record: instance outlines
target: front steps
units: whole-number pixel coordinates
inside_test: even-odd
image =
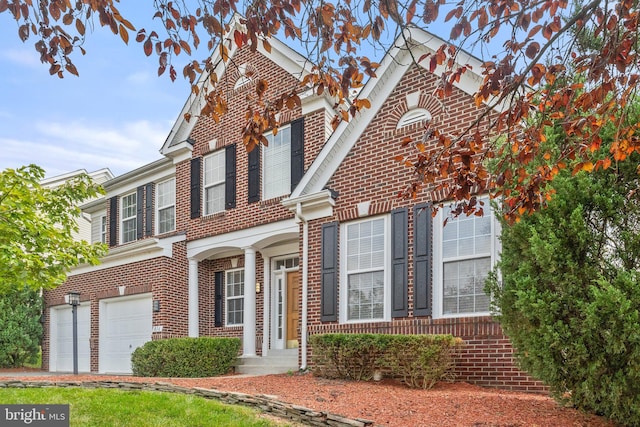
[[[298,371],[298,349],[289,349],[287,350],[269,350],[268,355],[264,357],[255,356],[239,358],[235,369],[236,373],[248,375],[263,375],[285,373]]]

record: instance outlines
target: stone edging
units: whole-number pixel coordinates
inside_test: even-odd
[[[277,400],[274,396],[264,395],[251,395],[242,393],[222,391],[197,387],[191,388],[179,386],[166,382],[145,383],[141,382],[101,381],[35,381],[5,380],[0,382],[0,388],[35,388],[58,387],[109,388],[115,388],[125,390],[141,390],[191,394],[208,399],[214,399],[229,404],[240,405],[252,407],[286,420],[312,426],[359,427],[367,427],[375,425],[373,421],[361,419],[352,419],[327,412],[314,410],[300,406],[286,403]]]

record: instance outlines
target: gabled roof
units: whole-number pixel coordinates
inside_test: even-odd
[[[104,168],[88,173],[86,169],[78,169],[78,170],[51,177],[45,179],[40,182],[41,185],[47,187],[55,187],[62,184],[67,181],[74,178],[84,174],[89,175],[95,183],[100,184],[114,178],[113,174],[108,168]]]
[[[205,94],[204,88],[209,88],[211,84],[209,80],[210,73],[204,72],[196,84],[201,89],[197,95],[192,92],[186,102],[160,151],[164,155],[171,156],[191,149],[191,143],[188,138],[197,122],[197,118],[205,104],[204,98]],[[309,73],[312,65],[309,60],[278,39],[269,38],[270,52],[266,51],[262,43],[258,43],[257,51],[269,58],[292,75],[300,78]],[[211,57],[211,64],[217,64],[214,70],[219,82],[229,66],[235,67],[233,60],[239,49],[234,41],[233,36],[235,30],[244,31],[240,15],[236,14],[232,19],[229,30],[224,41],[228,48],[228,61],[222,61],[220,49],[215,48]],[[193,118],[188,121],[184,118],[187,113]]]
[[[404,31],[384,57],[376,73],[377,77],[369,80],[361,90],[358,98],[370,100],[371,107],[362,111],[348,122],[341,122],[290,196],[283,204],[291,208],[295,205],[296,201],[303,201],[311,195],[321,193],[346,156],[395,88],[407,70],[425,53],[434,53],[446,41],[419,28],[411,28]],[[483,80],[479,73],[482,61],[462,51],[457,55],[458,63],[472,66],[461,77],[456,86],[468,94],[473,95]],[[433,74],[441,76],[445,69],[445,66],[438,66]]]

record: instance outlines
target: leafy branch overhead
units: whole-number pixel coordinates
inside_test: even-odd
[[[341,2],[286,0],[257,0],[241,3],[231,0],[162,0],[149,3],[149,14],[157,25],[156,29],[137,28],[120,13],[117,0],[39,0],[0,0],[0,14],[9,13],[18,24],[18,35],[23,41],[34,37],[36,49],[52,75],[79,74],[71,59],[82,47],[90,27],[104,26],[127,43],[133,34],[146,56],[158,56],[158,74],[178,78],[174,64],[180,55],[193,55],[200,46],[207,48],[207,59],[185,61],[182,74],[191,82],[195,94],[205,91],[203,113],[217,121],[227,112],[228,94],[220,87],[213,57],[231,66],[230,50],[243,47],[271,51],[269,37],[276,35],[302,47],[311,64],[300,76],[300,85],[276,94],[267,81],[256,79],[256,89],[246,114],[246,125],[240,130],[248,150],[264,141],[263,132],[278,127],[278,111],[299,107],[302,91],[328,95],[335,101],[336,115],[334,126],[370,106],[369,101],[352,97],[369,77],[375,77],[379,64],[362,54],[371,44],[386,49],[393,39],[406,37],[408,28],[419,27],[443,37],[442,28],[448,28],[450,42],[428,55],[413,58],[427,70],[444,70],[439,87],[433,95],[443,98],[454,96],[454,87],[471,66],[457,61],[464,48],[481,59],[481,68],[472,70],[483,77],[474,97],[481,117],[455,136],[440,131],[436,120],[425,124],[424,138],[397,142],[417,148],[414,156],[399,158],[413,170],[415,178],[401,194],[415,197],[426,185],[436,185],[443,196],[463,201],[460,211],[473,210],[472,193],[488,190],[504,199],[511,220],[545,205],[550,196],[547,184],[563,169],[591,171],[610,168],[640,149],[637,124],[626,121],[628,104],[635,98],[638,82],[638,7],[634,1],[569,0],[461,0],[455,4],[441,0],[348,0]],[[553,121],[560,121],[564,134],[563,142],[548,151],[543,131]],[[598,134],[605,123],[612,123],[616,130],[613,144],[603,149]],[[236,12],[243,16],[240,27],[230,25]],[[485,119],[490,120],[491,136],[479,124]],[[435,142],[436,148],[425,150],[425,141]],[[528,167],[535,159],[543,159],[534,170]]]

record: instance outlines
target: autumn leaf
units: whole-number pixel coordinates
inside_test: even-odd
[[[79,75],[75,65],[70,62],[67,62],[66,66],[65,64],[65,69],[70,73],[76,76],[78,76]]]
[[[245,40],[242,33],[240,31],[236,30],[234,32],[234,39],[237,47],[242,47],[245,41]]]
[[[152,42],[149,36],[145,42],[143,46],[145,55],[148,56],[149,56],[152,54],[153,48]]]
[[[533,41],[528,44],[528,45],[525,53],[527,57],[531,58],[529,59],[534,59],[538,53],[540,49],[540,44],[534,41]]]
[[[191,55],[191,48],[189,44],[184,40],[180,40],[179,44],[184,51],[189,55]]]
[[[262,42],[263,48],[269,53],[271,53],[271,45],[265,38]]]
[[[220,54],[223,61],[223,62],[227,62],[229,59],[229,53],[227,48],[224,44],[220,44],[219,47]]]
[[[119,27],[119,32],[121,39],[125,42],[123,43],[128,44],[129,39],[129,35],[127,30],[122,23]]]
[[[264,95],[264,94],[268,88],[268,83],[267,81],[263,79],[259,79],[256,83],[256,93],[260,96]]]

